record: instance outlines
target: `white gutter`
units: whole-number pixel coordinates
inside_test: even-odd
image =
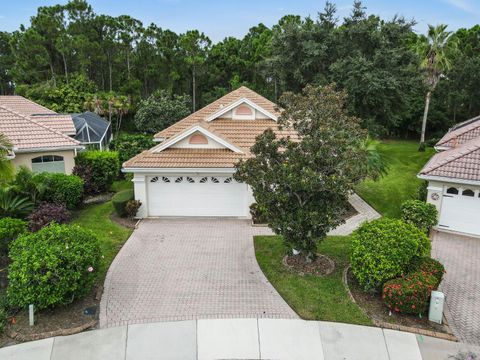
[[[54,147],[38,148],[18,149],[17,148],[16,153],[26,153],[41,152],[54,151],[73,150],[78,150],[85,149],[85,147],[80,145],[76,146],[64,147]]]
[[[193,173],[197,174],[210,173],[216,173],[214,174],[225,173],[231,174],[235,173],[236,169],[232,168],[135,168],[131,168],[125,167],[127,168],[122,168],[121,172],[128,173],[141,173],[145,174],[166,173],[173,173],[177,174],[182,173]]]
[[[475,185],[480,186],[480,181],[476,180],[459,179],[444,177],[436,176],[422,175],[418,174],[417,177],[420,179],[432,181],[446,182],[449,183],[460,184]]]

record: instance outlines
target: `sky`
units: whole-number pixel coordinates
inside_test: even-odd
[[[228,36],[243,37],[251,27],[261,22],[268,26],[275,24],[283,15],[292,14],[316,17],[317,13],[323,9],[326,0],[182,0],[88,0],[96,13],[116,16],[126,14],[140,20],[146,25],[153,23],[161,27],[180,33],[190,29],[197,29],[203,32],[216,42]],[[469,27],[480,23],[480,0],[363,0],[369,14],[375,14],[388,19],[397,14],[418,21],[415,30],[422,33],[427,29],[427,24],[448,23],[450,31],[463,27]],[[37,7],[67,2],[67,0],[0,0],[0,31],[15,31],[21,24],[28,25],[30,17],[35,14]],[[332,0],[336,5],[340,19],[349,14],[353,0]]]

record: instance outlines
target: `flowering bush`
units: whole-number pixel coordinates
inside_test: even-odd
[[[29,230],[35,232],[48,225],[53,221],[59,224],[64,224],[70,221],[71,215],[64,204],[46,203],[42,203],[29,217]]]
[[[7,255],[8,251],[9,244],[14,240],[20,235],[27,232],[27,223],[23,220],[6,217],[1,219],[0,220],[0,256]]]
[[[431,204],[418,200],[408,200],[403,203],[401,207],[402,215],[402,219],[407,223],[412,224],[427,234],[428,234],[431,228],[436,225],[438,216],[438,212],[435,206]]]
[[[444,272],[445,274],[445,269],[443,265],[438,261],[429,257],[421,257],[416,259],[410,264],[411,272],[421,271],[431,275],[435,277],[436,281],[436,287],[438,287],[441,282]]]
[[[382,296],[383,301],[388,308],[392,311],[407,314],[421,314],[425,313],[429,306],[429,299],[432,290],[436,289],[437,280],[434,276],[424,271],[417,271],[406,276],[388,281],[384,284]]]
[[[408,267],[414,258],[428,255],[430,251],[430,241],[425,234],[414,226],[401,221],[387,218],[384,218],[363,223],[354,233],[352,237],[352,250],[350,259],[353,274],[365,291],[376,291],[380,289],[384,282],[407,273]]]
[[[93,287],[100,262],[100,248],[98,240],[93,233],[78,226],[60,225],[53,223],[37,232],[19,236],[11,245],[9,254],[12,261],[9,267],[7,297],[10,305],[21,309],[33,303],[38,310],[61,304],[67,304],[89,293]]]

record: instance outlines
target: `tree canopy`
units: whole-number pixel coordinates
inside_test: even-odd
[[[420,134],[425,95],[427,90],[422,63],[425,59],[418,51],[418,44],[428,38],[413,31],[415,23],[400,17],[386,19],[370,14],[360,1],[354,1],[351,14],[342,19],[338,18],[335,4],[330,2],[314,17],[303,18],[296,15],[286,15],[271,27],[260,24],[253,26],[243,38],[228,37],[214,44],[199,28],[177,33],[154,24],[146,25],[128,15],[97,14],[87,0],[71,0],[64,5],[42,6],[32,15],[30,23],[11,33],[0,32],[0,94],[20,93],[60,112],[84,110],[85,100],[98,93],[126,96],[131,104],[127,121],[131,122],[141,101],[160,89],[171,95],[190,95],[189,109],[197,109],[233,89],[245,84],[275,102],[286,91],[300,92],[307,84],[317,85],[336,84],[336,89],[347,91],[346,106],[349,113],[362,119],[362,125],[374,135],[389,136],[416,136]],[[454,123],[480,114],[479,78],[480,74],[480,26],[476,25],[470,29],[460,29],[449,35],[456,42],[458,50],[442,73],[442,79],[432,93],[426,138],[439,136]]]

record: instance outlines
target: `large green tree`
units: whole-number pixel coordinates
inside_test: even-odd
[[[301,94],[285,93],[280,100],[285,109],[278,120],[279,125],[285,129],[293,129],[299,134],[299,140],[278,136],[270,129],[259,136],[251,149],[253,157],[237,164],[236,179],[243,181],[250,185],[257,203],[264,210],[270,225],[274,232],[283,236],[284,241],[291,247],[302,252],[308,260],[314,259],[317,243],[325,238],[328,232],[343,222],[342,217],[348,207],[348,197],[355,185],[367,175],[366,152],[362,144],[366,141],[366,134],[360,127],[360,119],[348,115],[345,109],[346,93],[335,91],[332,85],[321,87],[307,86]]]

